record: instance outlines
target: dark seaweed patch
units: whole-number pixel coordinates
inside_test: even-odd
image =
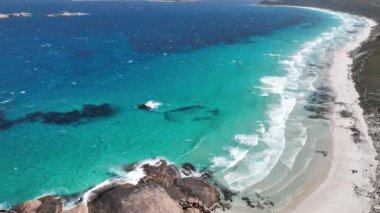
[[[10,128],[13,126],[13,122],[10,121],[5,118],[5,115],[4,111],[0,111],[0,130],[2,130]]]
[[[2,110],[0,113],[0,130],[11,128],[14,124],[27,123],[25,122],[31,123],[39,121],[48,124],[66,125],[78,123],[85,118],[87,120],[102,117],[109,117],[114,113],[114,109],[107,103],[103,104],[99,105],[88,104],[90,105],[84,105],[81,110],[74,110],[67,112],[43,112],[39,111],[27,114],[23,117],[18,119],[13,120],[9,120],[5,119],[5,114]]]
[[[0,119],[0,130],[3,130],[11,128],[13,126],[13,122],[3,119]]]
[[[99,105],[84,105],[84,106],[81,112],[81,117],[90,118],[106,117],[112,115],[114,111],[110,105],[106,103]]]
[[[173,122],[177,122],[194,121],[198,122],[199,121],[203,121],[211,119],[216,116],[220,114],[218,109],[210,110],[208,108],[198,105],[193,105],[195,106],[190,106],[182,107],[164,112],[164,116],[166,120]]]
[[[307,97],[308,104],[303,108],[308,111],[313,112],[313,114],[308,116],[309,118],[316,119],[328,119],[329,116],[331,112],[331,108],[332,104],[335,100],[335,98],[332,94],[332,90],[328,87],[322,86],[317,88],[317,91],[313,92],[311,95]]]
[[[318,119],[328,119],[328,115],[330,112],[329,108],[325,106],[322,106],[318,105],[316,106],[305,106],[304,108],[309,111],[314,113],[313,115],[309,115],[309,118]]]
[[[331,95],[326,93],[320,92],[315,92],[309,96],[308,99],[309,102],[319,104],[323,104],[329,102],[333,102],[335,99],[336,98]]]
[[[224,187],[221,187],[221,191],[224,197],[224,200],[227,201],[233,202],[233,197],[237,195],[237,193],[233,192],[230,190]]]
[[[356,125],[355,125],[351,127],[350,126],[351,133],[352,131],[351,135],[354,140],[354,143],[360,143],[361,141],[361,133],[359,129],[358,129]]]
[[[81,117],[81,113],[77,110],[72,110],[74,111],[62,113],[60,112],[50,112],[43,114],[42,118],[44,123],[57,124],[62,125],[75,123],[80,121]]]
[[[25,115],[25,117],[20,121],[23,122],[21,121],[35,122],[41,119],[41,118],[44,114],[43,112],[37,111],[39,112],[30,113]]]

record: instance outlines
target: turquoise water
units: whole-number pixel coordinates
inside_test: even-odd
[[[331,14],[299,8],[282,8],[253,6],[247,3],[238,3],[230,5],[207,3],[177,5],[148,3],[65,2],[49,5],[43,8],[38,4],[28,7],[36,16],[24,19],[0,20],[1,65],[0,108],[8,119],[15,119],[29,113],[39,111],[49,112],[54,111],[63,112],[79,109],[85,104],[109,103],[116,110],[112,116],[95,119],[67,125],[54,125],[41,122],[15,124],[10,128],[0,130],[0,172],[0,202],[13,203],[32,198],[46,193],[71,194],[80,192],[119,173],[120,166],[150,158],[163,157],[177,164],[191,162],[201,169],[214,171],[218,180],[234,189],[241,190],[259,181],[259,177],[237,182],[243,173],[230,173],[233,170],[262,173],[272,168],[268,165],[277,163],[268,152],[280,156],[283,148],[280,142],[284,137],[283,126],[294,106],[298,89],[294,89],[284,98],[284,88],[290,78],[287,63],[308,42],[342,25],[342,21]],[[88,12],[91,16],[51,19],[43,14],[65,9]],[[135,106],[150,100],[162,103],[159,108],[151,112],[136,109]],[[14,5],[8,2],[3,2],[4,9],[11,10]]]

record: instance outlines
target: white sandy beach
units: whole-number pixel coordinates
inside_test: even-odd
[[[376,25],[374,21],[367,19],[369,25],[358,37],[354,42],[349,43],[343,48],[336,52],[334,56],[333,63],[330,70],[331,84],[336,93],[336,104],[332,117],[333,125],[332,130],[333,136],[332,150],[333,148],[331,167],[326,177],[316,189],[309,192],[307,184],[305,187],[305,191],[296,196],[293,203],[284,208],[281,212],[304,213],[354,213],[369,212],[371,207],[370,198],[366,195],[374,189],[371,183],[375,176],[375,170],[377,163],[375,159],[375,151],[373,147],[371,138],[368,136],[367,125],[363,116],[363,111],[359,104],[359,96],[355,88],[355,84],[351,78],[351,74],[350,67],[353,59],[349,57],[349,53],[356,48],[369,37],[372,27]],[[355,144],[350,128],[356,122],[357,128],[362,132],[362,142]],[[353,113],[353,118],[344,118],[339,114],[343,110],[347,110]],[[312,185],[315,183],[308,183]]]

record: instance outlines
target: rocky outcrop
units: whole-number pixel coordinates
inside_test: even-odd
[[[79,199],[77,204],[74,208],[67,210],[63,210],[63,205],[65,201],[62,197],[49,195],[33,200],[27,201],[13,207],[11,212],[24,213],[207,213],[211,212],[217,208],[226,208],[230,205],[222,202],[221,203],[219,190],[205,178],[191,176],[195,171],[195,167],[189,163],[184,164],[182,169],[180,169],[164,160],[160,160],[153,164],[138,165],[145,171],[145,176],[135,185],[129,184],[122,181],[109,181],[109,184],[93,189],[90,197],[84,195]],[[129,166],[124,168],[130,170]]]
[[[62,208],[64,200],[61,197],[49,195],[38,199],[41,203],[41,205],[38,209],[37,213],[58,213],[62,212]]]
[[[215,204],[220,202],[219,198],[220,196],[218,189],[209,183],[206,179],[197,177],[186,177],[182,178],[179,170],[173,165],[168,165],[166,161],[161,160],[158,165],[151,165],[147,164],[143,166],[146,176],[140,180],[140,184],[147,183],[154,183],[159,185],[164,188],[171,198],[178,202],[189,201],[192,207],[195,201],[202,204],[202,208],[197,207],[205,210],[211,208]],[[190,164],[185,164],[187,169],[196,169]]]
[[[31,200],[20,204],[14,208],[14,211],[21,213],[37,213],[38,208],[41,206],[42,202],[38,200]]]
[[[49,195],[36,199],[38,200],[32,200],[19,204],[12,208],[13,209],[9,212],[26,213],[61,213],[62,211],[63,204],[63,200],[61,197],[51,196],[53,195]]]
[[[181,206],[170,197],[164,189],[157,184],[153,183],[146,183],[142,184],[139,184],[135,186],[128,185],[121,185],[117,186],[98,195],[99,196],[88,204],[89,208],[89,212],[94,213],[125,213],[129,212],[138,213],[178,213],[182,212]]]

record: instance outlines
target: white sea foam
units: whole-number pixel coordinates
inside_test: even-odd
[[[77,201],[76,199],[72,199],[68,200],[65,202],[63,206],[63,210],[69,210],[73,209],[76,205]]]
[[[263,93],[266,93],[282,94],[284,90],[287,79],[286,77],[271,76],[268,76],[261,78],[260,81],[262,84],[261,88]]]
[[[233,139],[240,144],[245,145],[254,146],[258,144],[258,135],[250,135],[238,134],[240,135],[235,135]]]
[[[278,53],[270,53],[268,54],[262,54],[266,56],[276,57],[280,57],[282,55]]]
[[[286,147],[282,155],[280,160],[282,164],[286,166],[289,170],[292,169],[298,155],[300,151],[301,151],[305,144],[307,139],[306,129],[307,128],[302,125],[302,121],[300,121],[296,119],[296,120],[291,122],[290,127],[289,127],[291,130],[287,132],[288,136],[288,138],[291,137],[291,140],[286,143]]]
[[[257,124],[258,126],[257,133],[260,133],[261,135],[265,133],[266,131],[264,124],[260,121],[258,121]]]
[[[225,167],[226,169],[231,168],[234,166],[247,155],[248,151],[247,149],[243,149],[238,147],[228,147],[227,149],[229,153],[229,156],[223,157],[225,156],[220,156],[212,158],[213,167]]]
[[[0,104],[5,104],[9,103],[13,101],[13,99],[7,99],[5,100],[0,102]]]
[[[5,210],[9,208],[9,205],[6,203],[0,203],[0,210]]]
[[[145,106],[151,109],[158,109],[162,104],[162,103],[151,100],[149,102],[148,100],[145,104]]]

